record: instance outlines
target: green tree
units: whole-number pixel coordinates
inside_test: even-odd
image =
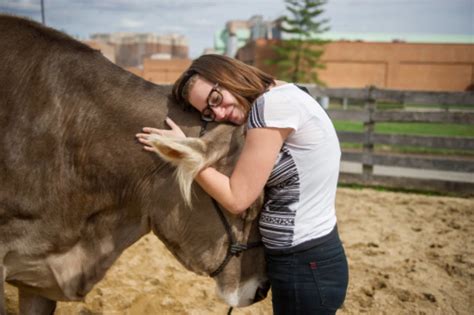
[[[277,78],[293,82],[315,83],[325,85],[318,78],[317,70],[325,68],[320,59],[324,49],[324,45],[329,41],[318,39],[318,35],[323,33],[329,30],[329,19],[322,19],[321,15],[324,11],[321,7],[326,4],[328,0],[285,0],[287,9],[291,14],[291,16],[284,16],[281,28],[282,32],[288,34],[289,39],[283,40],[273,47],[277,57],[269,63],[277,66]]]

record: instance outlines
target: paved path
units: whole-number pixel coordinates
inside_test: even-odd
[[[448,180],[464,182],[474,183],[474,173],[467,173],[444,171],[428,170],[424,170],[409,168],[379,166],[375,165],[374,168],[374,174],[376,175],[397,176],[413,178],[430,179]],[[341,161],[341,171],[349,173],[362,173],[362,164],[355,162],[347,162]]]

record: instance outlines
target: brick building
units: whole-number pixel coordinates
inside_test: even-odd
[[[330,87],[365,87],[371,84],[381,88],[412,90],[447,91],[463,91],[474,85],[474,43],[446,43],[384,42],[373,42],[338,40],[326,45],[322,60],[327,68],[318,72],[320,79]],[[257,39],[248,43],[238,51],[236,58],[270,73],[275,73],[274,68],[265,64],[265,60],[275,56],[272,46],[277,44],[276,40]]]
[[[143,64],[143,68],[141,72],[137,72],[132,69],[132,72],[141,76],[145,79],[154,83],[159,84],[170,84],[174,82],[191,64],[191,59],[177,59],[163,60],[146,58]]]

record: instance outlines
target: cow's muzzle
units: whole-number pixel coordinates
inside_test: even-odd
[[[269,281],[265,281],[262,285],[257,288],[255,296],[253,302],[254,303],[258,302],[264,299],[267,295],[270,288],[270,283]]]

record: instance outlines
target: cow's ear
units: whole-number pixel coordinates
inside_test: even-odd
[[[195,163],[203,158],[206,145],[203,141],[198,138],[179,138],[156,135],[153,135],[149,138],[158,155],[165,160],[176,166],[180,166],[186,163],[195,165]]]
[[[205,142],[198,138],[178,138],[156,135],[152,135],[149,139],[157,154],[164,160],[176,166],[176,175],[180,188],[182,194],[186,202],[190,207],[191,203],[191,186],[194,178],[202,168],[206,167],[206,159],[205,155],[206,151],[206,146]]]

